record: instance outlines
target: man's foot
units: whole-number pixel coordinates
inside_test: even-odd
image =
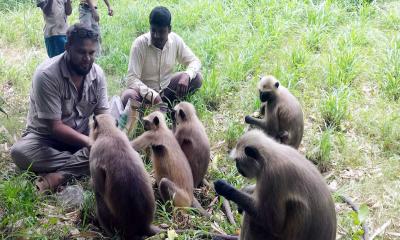
[[[39,176],[35,182],[35,184],[39,192],[42,193],[46,191],[50,191],[53,192],[62,184],[66,181],[65,175],[59,172],[55,172],[55,173],[44,174],[44,175]]]

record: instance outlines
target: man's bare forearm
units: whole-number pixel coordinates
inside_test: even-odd
[[[90,141],[89,137],[76,131],[70,127],[66,125],[60,121],[56,121],[58,122],[53,123],[51,128],[52,130],[52,135],[58,140],[64,143],[75,146],[80,147],[86,147],[90,146]]]
[[[72,5],[71,0],[67,0],[65,4],[65,14],[68,16],[72,14]]]
[[[104,0],[105,3],[108,8],[110,8],[110,4],[108,0]]]

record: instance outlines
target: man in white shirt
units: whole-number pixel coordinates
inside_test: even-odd
[[[151,104],[158,104],[165,102],[171,105],[175,100],[180,99],[200,88],[202,84],[202,78],[200,72],[201,64],[199,60],[185,43],[180,36],[171,31],[171,14],[167,8],[160,6],[152,10],[149,17],[150,27],[150,32],[144,34],[135,39],[132,45],[129,62],[127,79],[128,87],[122,94],[122,102],[125,106],[129,99],[131,99],[131,106],[138,106],[144,100]],[[178,62],[186,67],[186,71],[174,73],[174,68]],[[133,124],[136,120],[136,111],[132,112]]]

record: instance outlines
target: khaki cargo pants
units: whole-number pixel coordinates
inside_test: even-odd
[[[90,174],[89,167],[89,152],[88,148],[77,149],[50,138],[49,136],[44,136],[34,133],[25,133],[20,140],[15,143],[11,149],[11,156],[16,165],[22,170],[28,170],[38,174],[42,174],[54,172],[62,172],[66,178],[87,176]]]

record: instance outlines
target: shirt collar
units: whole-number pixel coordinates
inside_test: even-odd
[[[64,52],[60,58],[59,63],[63,77],[66,78],[70,79],[71,77],[71,75],[67,67],[66,58],[66,52]],[[88,74],[85,77],[85,81],[89,81],[91,82],[97,79],[97,75],[95,67],[95,63],[93,63],[92,67]]]

